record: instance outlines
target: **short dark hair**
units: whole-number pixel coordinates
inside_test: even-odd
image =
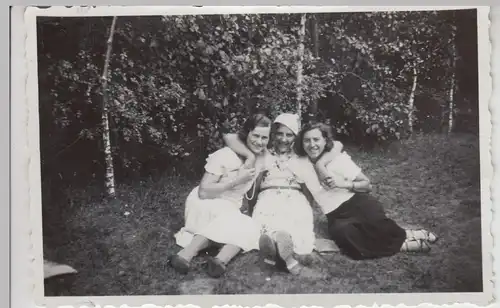
[[[297,155],[302,157],[307,156],[307,154],[304,149],[303,143],[304,135],[308,132],[315,129],[319,129],[326,141],[325,149],[321,155],[325,152],[330,151],[333,147],[334,138],[334,134],[332,128],[328,125],[321,122],[314,123],[308,123],[304,125],[304,126],[298,134],[294,143],[294,149]]]
[[[249,133],[257,127],[270,127],[272,123],[272,121],[263,113],[255,113],[247,119],[241,128],[238,133],[238,136],[241,141],[246,142]]]

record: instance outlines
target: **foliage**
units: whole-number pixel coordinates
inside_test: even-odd
[[[110,69],[110,116],[113,151],[122,178],[132,170],[149,172],[189,160],[195,162],[194,168],[200,168],[207,153],[221,146],[220,127],[227,124],[236,131],[246,117],[257,110],[264,110],[272,117],[283,111],[296,111],[299,15],[242,14],[238,15],[200,15],[137,17],[118,17]],[[430,112],[415,113],[417,123],[425,123],[430,117],[443,118],[445,95],[451,72],[450,48],[454,31],[460,36],[458,18],[453,11],[431,12],[400,11],[339,14],[317,14],[320,57],[313,57],[312,30],[308,27],[303,65],[303,111],[307,111],[316,100],[323,102],[316,119],[331,121],[339,134],[354,140],[359,136],[376,140],[386,140],[405,137],[409,110],[407,103],[410,93],[413,67],[418,69],[419,81],[416,102],[425,95],[434,97],[432,106],[421,104],[416,107]],[[102,154],[100,118],[102,97],[100,86],[109,17],[51,18],[41,19],[38,26],[39,34],[40,105],[42,140],[42,158],[47,170],[58,160],[61,150],[74,158],[81,148],[72,144],[86,142],[88,154],[80,159],[97,166],[101,166]],[[458,44],[459,67],[465,65],[459,55],[466,50]],[[95,177],[96,168],[87,168],[83,171],[92,170]],[[73,154],[66,148],[75,148]]]

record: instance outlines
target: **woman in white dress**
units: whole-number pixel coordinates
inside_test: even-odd
[[[215,258],[209,257],[208,262],[208,274],[213,277],[219,277],[225,272],[228,262],[241,251],[247,252],[258,248],[258,241],[260,234],[259,226],[248,215],[244,215],[241,211],[243,196],[250,188],[264,164],[266,147],[268,143],[271,126],[271,120],[262,114],[256,114],[246,121],[238,137],[252,152],[257,157],[253,165],[249,167],[244,166],[244,159],[229,148],[225,147],[209,155],[205,168],[205,173],[199,185],[193,189],[187,198],[185,206],[185,226],[175,235],[177,244],[183,248],[180,252],[170,258],[170,265],[181,273],[187,273],[190,268],[190,262],[200,251],[214,244],[223,245],[219,253]]]
[[[313,252],[315,240],[313,212],[308,198],[309,194],[306,188],[296,176],[297,156],[293,151],[293,143],[300,127],[298,115],[285,113],[277,117],[274,122],[272,132],[273,139],[272,148],[268,150],[271,158],[267,160],[266,170],[259,175],[255,184],[247,194],[252,212],[252,218],[260,224],[262,236],[259,241],[259,248],[266,263],[274,265],[281,263],[291,274],[300,274],[306,269],[296,258],[300,256],[307,256]],[[245,150],[235,137],[230,138],[226,135],[225,140],[228,146],[244,155]],[[340,152],[338,148],[334,150]]]

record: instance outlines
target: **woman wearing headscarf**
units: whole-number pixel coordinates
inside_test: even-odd
[[[290,273],[299,275],[307,269],[297,260],[299,256],[306,256],[312,253],[315,241],[313,213],[310,201],[310,195],[305,185],[296,177],[297,157],[293,150],[293,143],[300,129],[299,117],[295,114],[285,113],[278,116],[274,121],[272,129],[272,146],[267,153],[271,158],[266,159],[265,171],[260,174],[255,183],[246,195],[251,211],[252,218],[262,226],[259,248],[265,262],[272,265],[283,264]],[[245,147],[233,136],[226,135],[224,139],[227,145],[235,151],[247,156]],[[337,147],[334,151],[341,152]]]

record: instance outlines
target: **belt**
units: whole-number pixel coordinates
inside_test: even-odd
[[[301,191],[301,189],[297,187],[285,186],[270,186],[263,188],[260,190],[261,192],[267,190],[271,189],[284,190],[294,190]]]

